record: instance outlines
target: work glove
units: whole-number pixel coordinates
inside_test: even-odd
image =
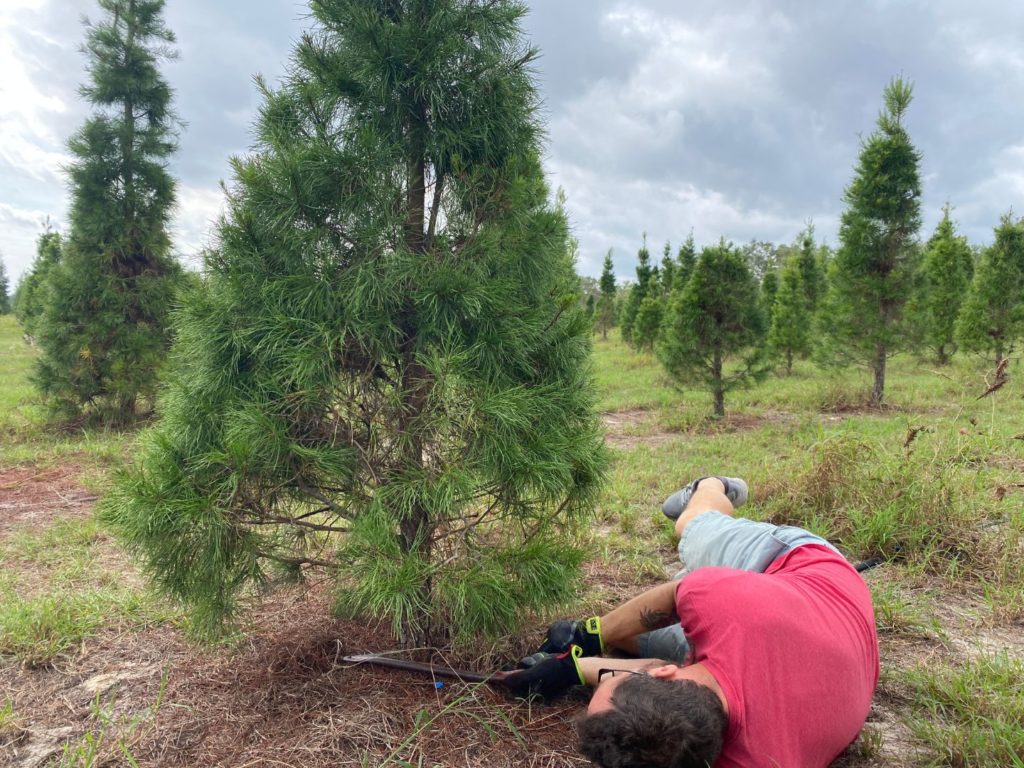
[[[515,697],[526,698],[532,695],[538,695],[546,699],[556,697],[574,686],[584,684],[585,680],[578,664],[578,659],[583,656],[583,649],[577,645],[572,645],[566,650],[558,654],[538,652],[520,662],[521,669],[508,674],[504,679],[504,684]],[[529,659],[529,664],[523,665]]]
[[[548,629],[545,641],[537,651],[544,653],[557,654],[566,651],[573,645],[579,646],[582,650],[582,656],[600,656],[604,654],[604,646],[601,634],[601,627],[600,618],[595,616],[584,620],[560,620],[552,623]]]

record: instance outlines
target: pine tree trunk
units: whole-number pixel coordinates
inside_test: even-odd
[[[723,366],[722,357],[720,351],[716,350],[714,354],[712,376],[713,374],[714,414],[716,418],[725,418],[725,396],[722,371]]]
[[[875,358],[873,362],[874,382],[871,398],[871,405],[876,406],[881,405],[884,396],[885,374],[887,355],[887,351],[884,345],[880,344],[876,346]]]
[[[793,358],[793,354],[792,349],[787,349],[786,358],[786,369],[787,375],[791,375],[792,371]]]
[[[426,179],[427,167],[425,133],[427,129],[427,109],[423,101],[416,101],[412,106],[408,127],[410,155],[407,167],[406,216],[404,227],[405,245],[412,253],[424,254],[426,247],[424,228],[426,209]],[[417,328],[408,326],[404,330],[406,349],[402,382],[402,392],[405,399],[401,430],[409,442],[404,464],[405,472],[420,472],[424,466],[424,436],[418,423],[426,407],[431,384],[430,372],[415,360],[414,351]],[[400,539],[403,552],[417,556],[426,562],[430,561],[434,526],[429,510],[418,501],[400,522]],[[400,632],[400,641],[406,648],[431,646],[433,639],[430,610],[432,586],[429,581],[420,586],[417,602],[420,608],[404,619]]]

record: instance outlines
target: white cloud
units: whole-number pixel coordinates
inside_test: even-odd
[[[1024,143],[1008,146],[993,158],[991,174],[974,186],[967,196],[967,202],[957,207],[962,216],[975,219],[988,218],[990,228],[997,226],[999,222],[998,217],[1012,209],[1018,218],[1024,211]]]
[[[41,210],[31,209],[0,202],[0,253],[3,257],[12,290],[20,278],[30,267],[35,254],[35,239],[41,231],[43,223],[47,220],[48,214]]]
[[[171,230],[171,236],[178,255],[186,266],[194,269],[199,267],[201,262],[200,253],[210,242],[210,231],[213,224],[225,209],[224,193],[220,188],[199,187],[180,184],[177,193],[178,202]]]
[[[0,18],[0,72],[5,73],[0,80],[0,160],[40,181],[56,180],[67,156],[63,149],[63,139],[55,135],[50,126],[53,115],[66,113],[67,105],[59,96],[44,91],[33,80],[25,63],[33,58],[23,47],[14,33],[16,29],[29,36],[46,47],[61,47],[58,42],[39,32],[26,32],[25,27],[31,28],[34,17],[24,12],[40,10],[45,0],[15,0],[13,9],[8,2],[4,13]]]
[[[731,197],[724,191],[700,188],[691,183],[657,182],[641,179],[626,180],[611,186],[602,183],[599,171],[573,165],[561,166],[552,162],[550,169],[558,184],[564,187],[572,207],[574,228],[582,246],[579,262],[580,273],[593,275],[600,274],[602,260],[607,248],[614,247],[618,278],[634,279],[635,252],[640,247],[642,231],[648,233],[648,245],[655,259],[660,259],[663,244],[670,240],[675,250],[692,230],[698,247],[716,242],[722,236],[738,245],[754,239],[789,243],[803,227],[807,218],[812,218],[820,231],[829,231],[836,226],[835,216],[825,210],[810,217],[756,206],[746,206]]]

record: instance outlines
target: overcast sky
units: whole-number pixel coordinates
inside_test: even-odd
[[[727,3],[704,0],[532,0],[525,33],[543,52],[536,71],[549,133],[546,164],[552,184],[565,189],[574,230],[581,244],[580,273],[597,276],[606,249],[614,248],[617,275],[630,278],[643,231],[657,254],[667,239],[675,246],[692,230],[699,245],[719,239],[790,242],[809,219],[822,239],[834,244],[843,195],[857,157],[860,137],[872,132],[886,82],[899,73],[916,85],[907,125],[922,156],[924,238],[931,232],[947,200],[962,230],[974,243],[987,243],[1002,212],[1024,210],[1024,3],[989,0],[820,0],[737,0]],[[178,38],[179,59],[163,67],[176,93],[176,112],[188,124],[170,168],[179,181],[175,244],[181,258],[192,264],[221,206],[220,180],[229,176],[228,156],[247,151],[258,98],[251,77],[260,72],[274,83],[284,71],[292,45],[307,23],[305,3],[296,0],[168,0],[165,19]],[[47,216],[58,229],[66,227],[68,199],[63,172],[67,138],[88,114],[76,91],[83,78],[81,16],[97,14],[91,0],[0,0],[0,248],[13,284],[31,262],[42,220]]]

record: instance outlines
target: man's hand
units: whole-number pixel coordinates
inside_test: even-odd
[[[561,694],[573,686],[586,683],[578,664],[578,659],[585,654],[579,645],[571,645],[567,650],[559,654],[539,652],[520,661],[521,670],[512,673],[504,678],[504,684],[515,696],[525,698],[535,694],[545,698],[552,698]]]
[[[601,624],[599,616],[583,620],[559,620],[549,626],[545,641],[539,648],[539,652],[554,654],[562,653],[574,645],[581,647],[583,656],[603,656],[604,648],[601,633]]]

